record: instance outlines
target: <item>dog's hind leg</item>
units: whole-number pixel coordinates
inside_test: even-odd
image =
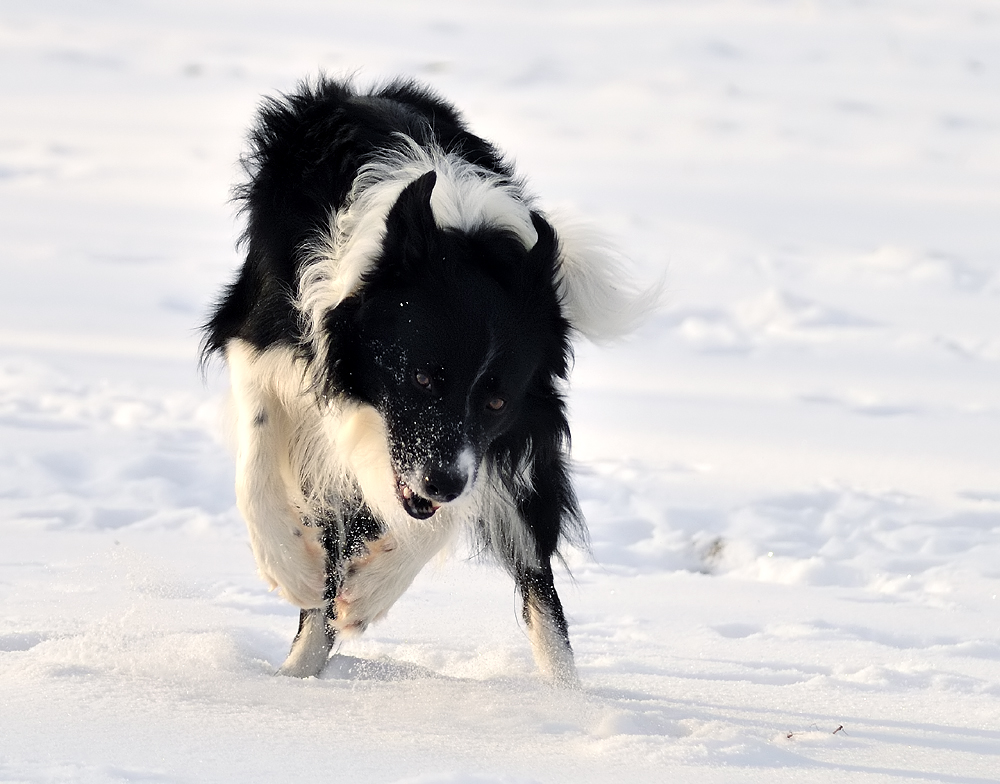
[[[326,666],[335,638],[335,633],[327,622],[327,611],[323,608],[301,610],[298,631],[293,641],[290,652],[276,674],[302,678],[318,676]]]
[[[523,599],[523,618],[528,630],[536,663],[542,673],[560,685],[574,687],[579,686],[572,648],[569,641],[568,628],[561,602],[555,588],[551,566],[547,563],[537,567],[526,569],[518,579],[518,587]]]

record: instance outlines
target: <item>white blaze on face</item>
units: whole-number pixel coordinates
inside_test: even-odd
[[[478,466],[475,453],[470,445],[466,444],[460,453],[457,459],[456,464],[458,468],[466,477],[466,484],[459,498],[463,497],[469,493],[474,485],[476,478]]]

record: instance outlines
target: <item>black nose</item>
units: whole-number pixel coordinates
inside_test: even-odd
[[[438,503],[447,503],[453,501],[461,495],[466,486],[468,477],[465,473],[454,468],[436,467],[427,470],[423,478],[423,490],[427,498]]]

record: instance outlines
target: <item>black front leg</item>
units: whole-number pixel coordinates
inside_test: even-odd
[[[531,536],[534,553],[513,553],[512,564],[519,591],[523,599],[523,617],[529,632],[535,660],[541,672],[562,685],[575,686],[579,684],[564,611],[554,585],[551,562],[561,541],[585,541],[582,518],[568,472],[564,449],[555,447],[550,451],[539,450],[532,471],[534,485],[518,507],[524,523]],[[541,432],[534,437],[535,444],[560,444],[559,434]],[[559,408],[544,420],[551,427],[563,422],[562,432],[568,431]]]

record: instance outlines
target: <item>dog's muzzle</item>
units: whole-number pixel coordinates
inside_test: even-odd
[[[471,473],[456,467],[437,467],[426,467],[408,480],[397,476],[397,492],[401,505],[410,516],[419,519],[426,519],[432,516],[442,505],[450,503],[461,497],[471,483]]]

